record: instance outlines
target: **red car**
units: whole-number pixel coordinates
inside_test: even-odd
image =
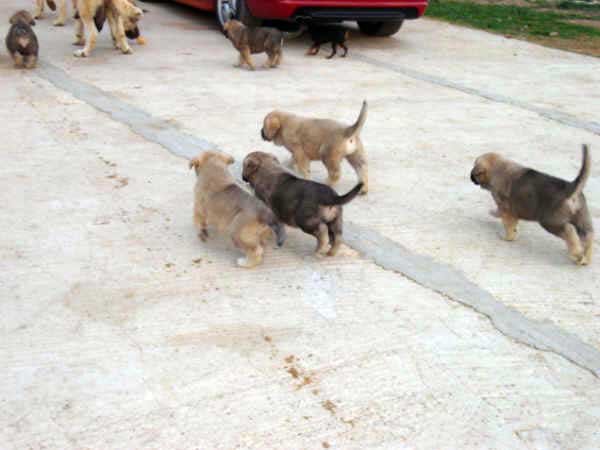
[[[205,10],[216,12],[217,17],[222,25],[230,17],[235,17],[248,25],[258,25],[264,20],[274,20],[301,23],[305,23],[313,21],[326,22],[356,21],[361,31],[366,34],[377,36],[388,36],[397,32],[405,19],[416,19],[423,15],[427,6],[427,0],[175,0],[175,1]]]

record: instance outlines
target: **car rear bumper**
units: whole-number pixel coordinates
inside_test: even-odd
[[[274,19],[332,21],[392,21],[417,18],[423,15],[427,6],[427,0],[386,0],[382,1],[372,0],[245,0],[253,16],[263,19]]]

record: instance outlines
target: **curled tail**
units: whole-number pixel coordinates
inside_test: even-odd
[[[588,145],[584,144],[582,146],[582,165],[579,173],[575,180],[570,183],[567,195],[567,197],[576,197],[582,192],[589,177],[591,168],[591,158],[589,149]]]
[[[357,120],[353,125],[347,128],[344,134],[348,139],[354,136],[359,135],[366,120],[367,116],[367,104],[366,100],[363,102],[361,110]]]
[[[333,196],[328,198],[324,200],[319,200],[319,204],[324,206],[328,206],[343,205],[353,200],[359,193],[363,186],[363,182],[359,182],[352,190],[345,194],[340,196]]]

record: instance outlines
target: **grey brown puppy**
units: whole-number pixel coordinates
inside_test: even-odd
[[[366,153],[360,135],[367,117],[367,102],[364,101],[358,118],[354,124],[349,126],[330,119],[307,118],[281,111],[273,111],[265,117],[261,133],[262,138],[267,141],[272,141],[275,145],[282,146],[291,152],[295,168],[303,177],[310,178],[310,161],[321,160],[328,170],[328,185],[335,185],[340,177],[342,160],[346,159],[355,171],[362,185],[361,194],[366,194],[368,190],[368,170]]]
[[[251,54],[263,53],[267,53],[268,59],[263,67],[272,68],[276,67],[281,63],[283,47],[283,33],[275,28],[259,27],[248,27],[236,20],[230,20],[225,23],[223,28],[226,35],[233,45],[239,52],[239,60],[236,67],[241,67],[246,63],[251,70],[256,70],[251,58]]]
[[[14,14],[9,21],[11,25],[5,41],[7,49],[14,61],[16,67],[24,67],[29,69],[35,67],[38,58],[39,46],[36,35],[31,27],[35,25],[35,21],[29,12],[22,10]]]
[[[203,242],[209,238],[208,227],[213,225],[220,233],[229,235],[236,247],[245,253],[245,257],[237,260],[238,267],[251,268],[261,263],[264,251],[264,243],[267,237],[273,233],[276,237],[278,246],[283,245],[286,237],[284,227],[266,205],[239,187],[227,167],[234,162],[232,157],[222,153],[206,151],[190,161],[189,167],[194,168],[197,176],[194,200],[194,223],[199,232],[199,237]]]
[[[594,233],[592,223],[583,191],[591,170],[591,159],[588,147],[584,144],[582,166],[576,179],[571,182],[560,179],[520,165],[495,153],[487,153],[477,158],[471,173],[472,182],[484,189],[490,191],[498,209],[489,213],[502,219],[505,231],[505,240],[512,241],[516,239],[518,220],[537,221],[545,230],[561,238],[566,242],[570,258],[579,265],[586,265],[591,262]]]
[[[275,156],[262,152],[252,152],[245,157],[243,165],[243,180],[249,183],[254,190],[256,195],[270,207],[280,221],[288,225],[302,229],[305,233],[313,235],[318,241],[316,251],[317,256],[327,255],[334,256],[340,248],[343,228],[343,213],[342,206],[356,197],[362,186],[361,182],[347,194],[340,196],[329,186],[319,183],[299,178],[285,170]]]

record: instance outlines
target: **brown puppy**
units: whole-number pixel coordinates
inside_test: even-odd
[[[343,223],[343,216],[342,205],[351,201],[359,192],[362,186],[361,182],[347,194],[340,196],[329,186],[319,183],[299,178],[285,170],[275,156],[262,152],[252,152],[245,157],[243,167],[243,180],[250,183],[256,195],[268,205],[279,220],[288,225],[302,229],[305,233],[313,235],[318,241],[316,252],[317,256],[327,255],[334,256],[338,250],[341,242]]]
[[[268,59],[264,66],[268,68],[277,67],[280,63],[282,58],[283,40],[283,33],[275,28],[260,27],[252,28],[247,27],[242,23],[236,20],[230,20],[225,23],[223,28],[226,35],[233,45],[239,52],[239,61],[236,67],[241,67],[244,63],[248,65],[251,70],[256,70],[250,55],[264,52],[268,54]]]
[[[368,190],[368,171],[366,155],[360,136],[361,131],[367,116],[367,102],[364,101],[358,118],[354,125],[348,126],[333,120],[323,119],[307,118],[280,111],[273,111],[265,117],[261,134],[262,138],[267,141],[272,141],[275,145],[283,146],[291,152],[296,170],[305,178],[310,178],[310,161],[321,160],[326,167],[329,175],[327,184],[334,185],[339,180],[341,163],[344,158],[348,161],[357,174],[362,185],[361,194],[366,194]]]
[[[37,38],[32,28],[36,23],[29,12],[22,10],[14,14],[9,21],[11,25],[5,41],[7,49],[14,61],[16,67],[24,67],[29,69],[35,67],[38,57],[39,47]]]
[[[208,225],[216,227],[219,232],[230,236],[235,246],[245,253],[246,257],[236,260],[239,267],[251,268],[261,263],[264,250],[264,240],[273,232],[276,236],[278,246],[282,246],[286,236],[284,226],[277,220],[272,211],[259,200],[240,188],[226,167],[234,162],[231,156],[216,152],[203,152],[196,158],[190,161],[189,167],[195,169],[197,177],[194,200],[194,222],[199,232],[200,239],[205,242],[208,238]]]
[[[518,220],[538,221],[542,227],[551,233],[565,240],[571,259],[578,264],[585,265],[591,263],[594,232],[583,189],[590,173],[591,163],[588,147],[584,144],[582,166],[576,180],[569,182],[522,166],[495,153],[488,153],[478,157],[471,172],[472,182],[491,192],[498,209],[489,213],[501,218],[506,232],[505,239],[511,241],[516,239]]]
[[[98,24],[103,23],[102,13],[106,15],[115,44],[124,54],[128,54],[132,52],[126,38],[125,29],[129,30],[134,29],[143,15],[143,11],[128,0],[77,0],[77,7],[78,19],[76,23],[76,38],[75,45],[85,45],[84,49],[76,50],[73,56],[82,57],[88,57],[95,46],[98,33]],[[83,29],[87,30],[89,35],[86,42]]]

